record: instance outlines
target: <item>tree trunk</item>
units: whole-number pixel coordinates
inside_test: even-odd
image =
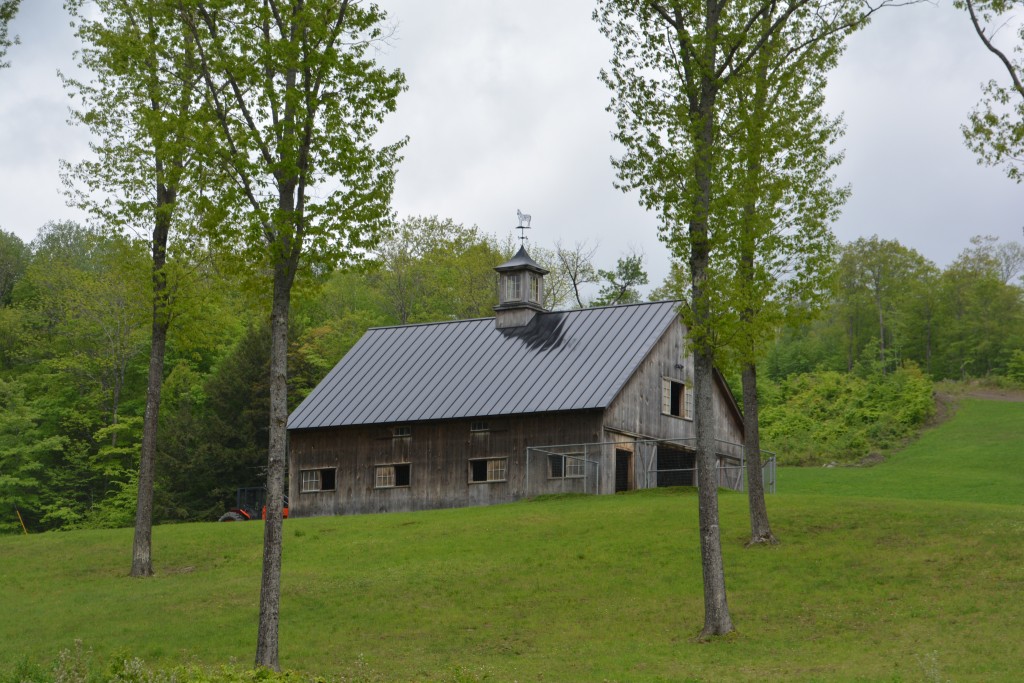
[[[747,485],[751,526],[751,538],[747,545],[766,544],[777,544],[778,541],[771,531],[766,507],[762,465],[760,454],[759,423],[759,408],[757,390],[756,366],[752,363],[744,364],[742,375],[744,418],[744,446],[746,462]]]
[[[701,550],[705,613],[705,620],[700,638],[729,633],[733,628],[727,602],[719,520],[717,463],[714,445],[713,388],[713,356],[708,352],[696,351],[694,355],[695,412],[696,416],[700,546]]]
[[[705,620],[701,638],[730,633],[734,628],[728,611],[719,522],[713,393],[714,354],[710,341],[711,308],[707,287],[710,253],[708,221],[711,203],[711,160],[714,141],[714,104],[718,87],[709,76],[702,78],[699,106],[702,125],[694,175],[697,188],[696,214],[689,224],[691,250],[690,257],[693,315],[698,334],[694,351],[695,416],[699,503],[699,520],[705,611]],[[717,27],[717,13],[707,21],[712,27]]]
[[[159,305],[154,300],[154,314],[147,395],[139,468],[137,501],[132,560],[130,575],[134,577],[145,577],[153,575],[151,541],[155,471],[155,461],[159,406],[161,397],[165,350],[168,325],[166,319],[158,309]]]
[[[161,397],[166,341],[170,321],[167,297],[166,266],[166,247],[170,226],[170,217],[164,210],[175,202],[175,194],[158,183],[157,192],[157,209],[152,240],[153,260],[152,272],[153,288],[153,314],[151,348],[148,376],[147,396],[140,456],[136,512],[130,575],[134,577],[147,577],[153,575],[151,542],[156,449],[159,409]]]
[[[294,277],[294,259],[281,258],[275,263],[271,323],[270,392],[270,428],[268,457],[266,511],[259,621],[255,664],[278,671],[278,628],[279,624],[283,505],[287,436],[287,367],[288,325],[291,287]]]

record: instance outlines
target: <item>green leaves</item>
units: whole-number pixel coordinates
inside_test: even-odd
[[[1010,83],[1001,83],[993,79],[982,86],[982,99],[969,116],[968,123],[961,128],[967,146],[978,156],[978,164],[1001,167],[1009,178],[1019,183],[1024,179],[1024,66],[1024,26],[1016,27],[1016,42],[1006,49],[1003,40],[996,40],[996,34],[1012,21],[1014,13],[1023,7],[1019,0],[958,0],[954,5],[968,12],[976,33],[986,49],[993,53],[1005,71]]]

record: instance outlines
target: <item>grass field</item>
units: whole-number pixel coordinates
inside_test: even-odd
[[[1018,681],[1024,670],[1024,403],[965,401],[954,420],[925,434],[916,444],[875,468],[784,470],[768,508],[781,546],[744,550],[748,517],[744,495],[722,493],[721,512],[729,599],[737,634],[702,645],[693,641],[703,622],[695,496],[691,490],[671,489],[602,497],[552,498],[497,507],[404,514],[287,520],[281,622],[281,666],[363,680],[632,681]],[[129,580],[131,531],[117,530],[0,538],[0,672],[22,659],[45,663],[78,638],[101,660],[127,652],[159,667],[190,661],[212,665],[250,662],[254,651],[262,525],[209,523],[158,527],[154,535],[156,578]]]

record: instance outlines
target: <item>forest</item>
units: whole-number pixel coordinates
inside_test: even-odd
[[[28,244],[9,232],[0,234],[0,531],[21,533],[17,510],[30,531],[125,526],[133,524],[146,389],[153,284],[146,240],[65,221],[46,224]],[[831,267],[831,289],[819,316],[779,330],[760,366],[762,440],[784,465],[849,462],[903,443],[932,415],[934,382],[946,380],[1024,384],[1024,246],[977,235],[952,264],[942,269],[898,242],[871,237],[840,246]],[[216,519],[231,502],[237,487],[262,484],[268,444],[269,308],[266,285],[229,252],[207,249],[179,255],[169,284],[174,298],[158,437],[154,517],[162,523]],[[510,257],[518,243],[434,216],[402,220],[361,263],[329,272],[302,271],[297,279],[289,330],[288,404],[293,409],[369,327],[492,316],[496,298],[494,266]],[[551,271],[547,306],[555,310],[665,298],[686,289],[669,280],[648,293],[641,255],[628,254],[600,268],[597,247],[530,244],[531,255]],[[723,369],[742,401],[738,371],[725,357]]]

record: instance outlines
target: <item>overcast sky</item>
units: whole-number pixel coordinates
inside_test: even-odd
[[[384,139],[411,137],[398,175],[394,206],[399,215],[436,214],[503,236],[512,234],[518,208],[533,215],[532,241],[542,246],[586,240],[599,244],[598,265],[608,267],[630,247],[644,251],[653,286],[668,273],[668,257],[657,239],[655,218],[640,210],[635,198],[613,189],[611,118],[604,110],[610,95],[597,78],[611,51],[590,17],[593,3],[587,0],[439,0],[381,0],[397,30],[381,60],[404,69],[410,86],[383,130]],[[983,80],[1005,77],[994,57],[983,49],[965,16],[944,1],[882,12],[870,26],[853,38],[829,86],[828,108],[846,117],[845,161],[838,175],[854,192],[834,230],[842,242],[874,234],[902,242],[944,267],[967,245],[971,234],[989,234],[1020,242],[1024,223],[1024,191],[997,169],[977,166],[958,129],[977,100]],[[66,124],[68,101],[55,72],[70,69],[76,45],[60,0],[25,0],[12,28],[23,41],[8,52],[11,68],[0,71],[0,226],[29,241],[47,220],[81,217],[66,205],[60,191],[58,160],[79,160],[89,153],[86,134]]]

